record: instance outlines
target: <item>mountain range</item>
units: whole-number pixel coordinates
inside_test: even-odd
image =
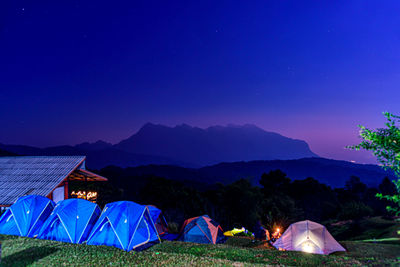
[[[198,183],[213,183],[217,182],[228,183],[241,178],[247,178],[257,185],[262,173],[281,168],[291,179],[315,178],[322,182],[335,187],[344,185],[346,180],[353,175],[360,177],[364,182],[370,185],[377,185],[386,176],[392,177],[391,173],[385,171],[377,165],[367,165],[321,158],[312,152],[305,141],[288,138],[276,133],[266,131],[253,125],[234,126],[215,126],[203,129],[183,124],[173,127],[147,123],[138,132],[126,139],[116,144],[108,143],[100,140],[94,143],[87,142],[73,146],[60,146],[41,148],[29,146],[0,144],[0,156],[25,155],[87,155],[86,163],[88,168],[99,170],[108,166],[115,166],[110,168],[117,168],[119,173],[128,173],[128,176],[153,175],[178,180],[191,180]]]
[[[318,157],[310,149],[308,145],[305,141],[288,138],[276,133],[266,131],[256,126],[248,124],[242,126],[230,125],[225,127],[221,126],[215,126],[204,129],[194,127],[184,124],[174,127],[170,127],[148,123],[143,126],[137,133],[115,145],[117,149],[132,153],[155,155],[183,162],[188,162],[196,165],[203,166],[225,162],[257,160],[288,159],[296,159],[306,157]]]
[[[375,187],[381,183],[384,177],[388,177],[394,179],[393,173],[385,170],[379,166],[368,164],[357,164],[345,161],[320,158],[303,158],[294,160],[276,160],[223,163],[199,168],[187,168],[178,166],[164,165],[149,165],[125,168],[110,166],[101,170],[103,175],[117,180],[121,180],[120,183],[126,183],[129,179],[140,180],[144,180],[146,177],[153,176],[161,177],[197,185],[203,184],[204,186],[219,183],[228,184],[242,178],[249,179],[254,185],[258,185],[262,174],[273,170],[280,169],[289,177],[293,180],[299,180],[311,177],[316,179],[320,182],[335,187],[343,187],[348,179],[352,176],[357,176],[363,182],[370,186]]]
[[[188,167],[200,167],[225,162],[283,159],[295,159],[307,157],[318,157],[310,149],[305,141],[288,138],[276,133],[266,131],[253,125],[237,126],[233,125],[223,126],[215,126],[203,129],[184,124],[172,127],[147,123],[136,133],[130,137],[114,145],[100,140],[94,143],[87,142],[73,146],[60,146],[41,148],[28,146],[0,144],[0,149],[20,155],[87,155],[87,167],[94,169],[99,169],[109,165],[113,165],[121,167],[128,167],[151,164],[164,164]]]

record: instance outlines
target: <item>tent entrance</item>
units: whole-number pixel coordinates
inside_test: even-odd
[[[56,203],[60,201],[64,200],[64,186],[63,186],[56,188],[53,192],[53,201]]]
[[[111,221],[107,218],[109,217],[105,217],[101,225],[99,225],[99,230],[93,229],[94,231],[93,230],[94,236],[89,236],[88,240],[89,239],[97,240],[93,243],[96,245],[101,245],[107,243],[111,244],[113,246],[123,249],[125,249],[113,226],[112,227]]]
[[[135,249],[147,243],[150,239],[150,231],[148,223],[145,221],[144,216],[142,216],[139,223],[137,228],[130,242],[132,242],[134,239],[137,244],[132,248]]]

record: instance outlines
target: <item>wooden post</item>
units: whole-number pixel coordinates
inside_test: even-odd
[[[69,186],[68,177],[64,184],[64,199],[69,199]]]

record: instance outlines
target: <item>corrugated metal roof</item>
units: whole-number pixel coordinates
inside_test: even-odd
[[[58,185],[73,171],[78,168],[84,167],[85,156],[19,156],[15,157],[0,157],[0,205],[11,205],[21,196],[31,194],[46,196]]]

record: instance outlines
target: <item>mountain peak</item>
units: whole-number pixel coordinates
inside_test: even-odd
[[[257,126],[253,124],[245,124],[241,125],[233,124],[228,124],[227,127],[234,128],[253,128],[262,129]]]
[[[159,125],[149,122],[145,123],[140,129],[147,128],[151,128],[159,126]]]
[[[318,156],[310,150],[308,144],[304,141],[291,139],[276,133],[266,131],[253,124],[218,126],[212,126],[205,129],[190,126],[186,124],[182,124],[171,127],[157,124],[146,123],[137,133],[115,145],[115,147],[126,152],[164,157],[179,161],[192,163],[196,165],[207,165],[222,162],[280,159],[294,159],[306,157],[313,157]]]
[[[86,142],[79,144],[75,145],[75,148],[91,151],[100,150],[112,147],[112,144],[104,141],[103,140],[99,140],[93,143]]]
[[[195,128],[187,124],[183,123],[184,124],[177,125],[173,128],[180,129],[191,129]]]
[[[253,124],[245,124],[241,125],[235,124],[228,124],[225,126],[218,125],[212,126],[206,129],[212,129],[227,130],[231,129],[240,130],[245,130],[243,131],[250,130],[254,130],[266,132],[265,130]]]

